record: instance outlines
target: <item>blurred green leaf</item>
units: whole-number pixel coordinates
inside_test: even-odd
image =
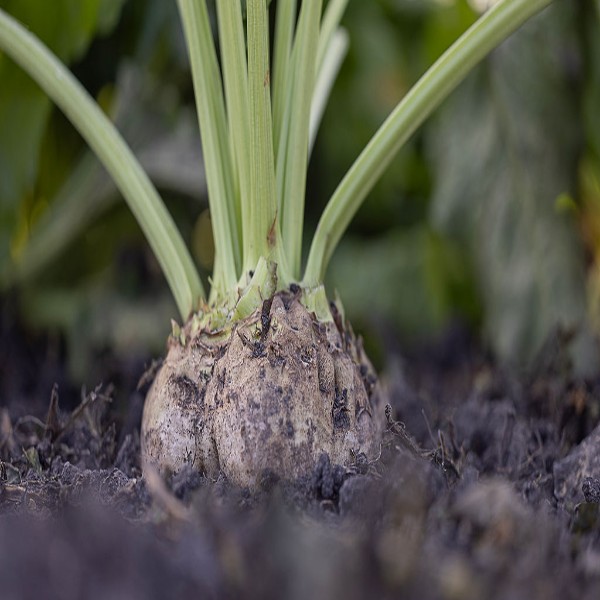
[[[312,221],[316,220],[327,198],[334,190],[341,178],[377,129],[420,74],[419,66],[422,62],[421,33],[427,15],[432,9],[412,11],[406,5],[391,5],[381,0],[365,2],[350,2],[343,21],[350,34],[349,52],[334,86],[318,136],[312,163],[318,171],[317,202],[314,197],[307,203],[308,211],[313,210]],[[413,223],[423,217],[422,207],[416,201],[403,202],[402,192],[407,189],[422,192],[425,167],[413,145],[397,158],[370,196],[368,205],[360,211],[354,224],[373,232],[385,230],[391,222]]]
[[[114,277],[114,273],[106,272],[104,277],[78,287],[36,289],[32,291],[26,290],[21,297],[22,304],[30,318],[29,325],[51,331],[61,331],[64,335],[69,349],[67,359],[69,374],[72,380],[89,383],[103,376],[96,359],[107,347],[119,360],[126,361],[130,357],[160,354],[164,347],[164,342],[169,332],[169,322],[174,309],[173,301],[168,291],[157,294],[146,294],[142,297],[128,298],[118,291],[113,281],[106,282]]]
[[[318,200],[315,213],[320,211],[325,200],[380,125],[410,88],[434,61],[473,23],[477,16],[466,0],[444,3],[434,0],[372,0],[368,2],[350,2],[343,21],[350,34],[350,49],[334,87],[317,141],[314,169],[318,171]],[[427,213],[430,176],[422,151],[421,131],[418,133],[395,159],[370,195],[351,226],[352,231],[372,234],[387,231],[392,227],[409,228],[424,219]],[[312,198],[307,207],[310,211],[316,200]],[[317,218],[309,213],[308,220]]]
[[[0,116],[0,219],[0,259],[7,255],[10,241],[15,242],[14,237],[20,214],[24,211],[22,204],[33,196],[41,143],[51,108],[50,103],[34,82],[11,61],[0,53]],[[0,7],[23,23],[57,54],[60,59],[68,63],[80,57],[96,34],[103,33],[113,26],[120,12],[122,0],[55,0],[41,4],[38,0],[0,0]]]
[[[59,332],[66,343],[70,375],[78,382],[94,380],[98,357],[108,348],[121,359],[149,352],[162,353],[174,305],[155,260],[150,255],[137,223],[121,199],[112,180],[63,115],[52,110],[41,127],[32,179],[10,212],[6,198],[0,195],[0,207],[12,219],[0,222],[0,269],[0,285],[14,285],[23,321],[31,328]],[[187,59],[176,4],[159,0],[127,0],[118,25],[105,39],[98,40],[81,55],[73,57],[72,69],[108,112],[165,198],[182,234],[190,239],[195,217],[205,201],[204,172]],[[122,1],[106,0],[114,13]],[[14,249],[10,257],[3,254],[11,239]],[[51,5],[37,2],[38,9],[44,13]],[[15,218],[22,233],[15,236]],[[36,89],[23,75],[23,82]],[[0,103],[4,91],[0,84]]]
[[[126,64],[120,70],[114,92],[114,120],[126,140],[137,155],[144,169],[158,188],[200,200],[205,198],[206,190],[199,134],[192,112],[183,108],[173,117],[166,114],[161,99],[161,90],[148,72],[133,64]],[[0,286],[28,282],[55,260],[104,213],[120,199],[117,187],[92,152],[88,150],[80,161],[73,166],[65,182],[36,223],[32,225],[30,235],[20,251],[0,272]]]
[[[457,306],[462,309],[462,314],[474,319],[478,316],[478,307],[472,284],[464,267],[465,258],[456,245],[448,242],[434,233],[425,225],[419,225],[410,230],[398,231],[367,241],[354,237],[349,237],[343,241],[333,258],[328,280],[328,288],[338,290],[349,319],[356,323],[369,324],[369,320],[381,318],[395,325],[405,337],[416,338],[426,332],[431,335],[439,331],[456,311]]]
[[[587,50],[586,54],[587,61],[586,82],[584,98],[584,115],[587,137],[590,148],[597,158],[600,159],[600,43],[600,0],[597,0],[595,10],[591,6],[585,23]]]
[[[485,328],[489,341],[501,357],[515,361],[531,358],[556,326],[581,326],[586,310],[582,251],[572,215],[555,210],[555,203],[560,194],[572,191],[581,147],[582,131],[572,77],[578,58],[574,7],[561,2],[526,26],[495,52],[487,62],[452,97],[429,136],[437,178],[432,205],[432,219],[440,230],[462,241],[476,260],[476,273],[485,308]]]
[[[440,7],[438,2],[438,9],[432,13],[426,24],[424,36],[424,51],[427,67],[440,57],[445,50],[476,21],[479,15],[467,0],[456,0]]]

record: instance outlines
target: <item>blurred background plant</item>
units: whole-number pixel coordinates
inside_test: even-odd
[[[381,357],[381,332],[392,330],[408,345],[435,338],[457,320],[476,332],[499,358],[520,366],[530,364],[545,342],[559,330],[574,334],[574,359],[582,372],[595,367],[595,341],[600,329],[600,95],[600,1],[580,0],[573,2],[558,1],[490,56],[402,151],[359,214],[331,264],[328,286],[338,290],[355,328],[367,336],[372,353]],[[73,381],[96,382],[99,356],[110,350],[116,357],[161,355],[175,305],[139,230],[111,182],[68,123],[24,74],[0,54],[0,285],[6,298],[10,295],[28,329],[53,331],[63,341]],[[0,0],[0,6],[24,22],[66,62],[116,122],[162,193],[199,265],[209,271],[212,259],[212,242],[190,75],[175,3],[162,0]],[[344,21],[352,44],[333,92],[311,161],[307,204],[309,233],[337,182],[384,118],[417,78],[486,7],[483,0],[351,0]]]

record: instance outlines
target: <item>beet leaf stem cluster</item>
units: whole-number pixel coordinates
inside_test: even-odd
[[[143,230],[165,274],[183,319],[202,306],[227,307],[230,316],[252,311],[259,299],[294,282],[311,291],[321,285],[329,260],[354,215],[403,144],[482,59],[526,21],[553,0],[500,0],[454,43],[422,77],[388,117],[344,177],[323,212],[311,244],[305,268],[302,272],[302,249],[307,169],[310,153],[324,107],[348,45],[348,36],[339,25],[349,0],[306,0],[278,0],[275,4],[264,0],[216,0],[218,44],[214,41],[206,0],[177,0],[191,65],[215,243],[215,258],[211,294],[207,297],[191,258],[158,193],[111,122],[61,62],[42,43],[0,8],[0,48],[23,68],[68,117],[110,173]],[[269,12],[276,7],[272,60],[270,55]]]

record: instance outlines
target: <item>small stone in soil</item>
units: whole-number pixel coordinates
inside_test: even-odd
[[[600,479],[595,478],[591,477],[586,477],[583,482],[582,487],[582,491],[584,495],[586,503],[600,503]]]

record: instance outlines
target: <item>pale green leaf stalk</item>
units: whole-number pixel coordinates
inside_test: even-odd
[[[326,107],[331,91],[349,47],[349,37],[345,29],[338,28],[331,37],[318,73],[312,100],[310,117],[309,132],[309,157],[311,153],[324,111]]]
[[[218,330],[254,311],[267,296],[299,279],[308,154],[327,98],[347,45],[338,25],[348,0],[330,0],[322,19],[322,0],[304,0],[296,25],[297,0],[279,0],[274,51],[275,82],[271,91],[270,74],[268,0],[247,0],[247,31],[244,39],[241,0],[217,0],[221,56],[220,68],[209,22],[206,0],[178,0],[191,62],[207,179],[216,250],[210,304],[194,317],[196,325]],[[465,77],[496,46],[553,0],[501,0],[444,53],[392,112],[338,186],[322,216],[312,242],[302,283],[305,304],[323,320],[331,318],[322,282],[329,259],[352,218],[380,176],[408,138]],[[154,188],[113,126],[89,96],[50,52],[0,9],[0,47],[16,60],[63,110],[103,162],[127,200],[159,260],[184,319],[205,297],[195,268],[172,221]]]
[[[235,288],[241,263],[240,235],[237,226],[238,222],[233,168],[229,145],[228,130],[221,79],[205,0],[178,0],[178,5],[181,15],[190,58],[203,151],[209,196],[209,202],[215,242],[215,252],[219,260],[219,269],[215,271],[211,298],[222,295]]]
[[[270,91],[269,44],[268,39],[268,13],[266,0],[247,0],[247,27],[249,98],[251,133],[250,172],[250,191],[251,213],[250,223],[249,262],[256,264],[261,257],[274,259],[276,248],[279,244],[280,233],[278,224],[275,191],[275,182]]]
[[[302,3],[297,30],[291,57],[291,77],[288,87],[288,100],[285,117],[288,127],[287,137],[281,142],[277,164],[278,204],[280,212],[282,237],[284,250],[292,277],[299,279],[300,275],[307,163],[308,163],[308,141],[311,105],[316,75],[316,58],[319,35],[322,0],[314,0]]]
[[[349,47],[349,37],[346,31],[339,26],[349,0],[330,0],[323,16],[319,36],[316,64],[317,76],[311,107],[309,130],[309,157],[310,157],[318,129],[333,86]]]
[[[486,13],[457,40],[424,75],[399,104],[384,123],[355,162],[334,193],[319,222],[311,247],[303,282],[309,288],[321,281],[330,258],[341,237],[364,200],[402,146],[412,134],[486,55],[532,16],[551,3],[552,0],[502,0]]]
[[[348,4],[348,0],[330,0],[322,18],[321,29],[318,42],[317,59],[317,71],[321,70],[326,59],[332,39],[338,30],[342,18]]]
[[[186,319],[204,297],[204,291],[196,269],[179,233],[157,192],[129,148],[113,125],[86,91],[49,49],[0,8],[0,48],[26,71],[67,116],[101,161],[114,180],[136,218],[157,258],[172,291],[182,318]]]
[[[277,6],[274,47],[272,87],[273,107],[273,127],[274,155],[277,157],[287,100],[288,83],[290,74],[289,69],[293,38],[297,4],[296,0],[279,0]]]
[[[243,252],[242,265],[245,272],[255,268],[256,264],[252,262],[251,242],[252,238],[251,223],[251,209],[249,193],[250,185],[250,154],[251,150],[250,127],[250,117],[248,103],[248,76],[246,56],[246,47],[241,4],[240,0],[231,0],[226,2],[217,2],[219,33],[223,76],[230,132],[231,153],[234,159],[238,195],[241,208],[241,224],[243,243]]]

